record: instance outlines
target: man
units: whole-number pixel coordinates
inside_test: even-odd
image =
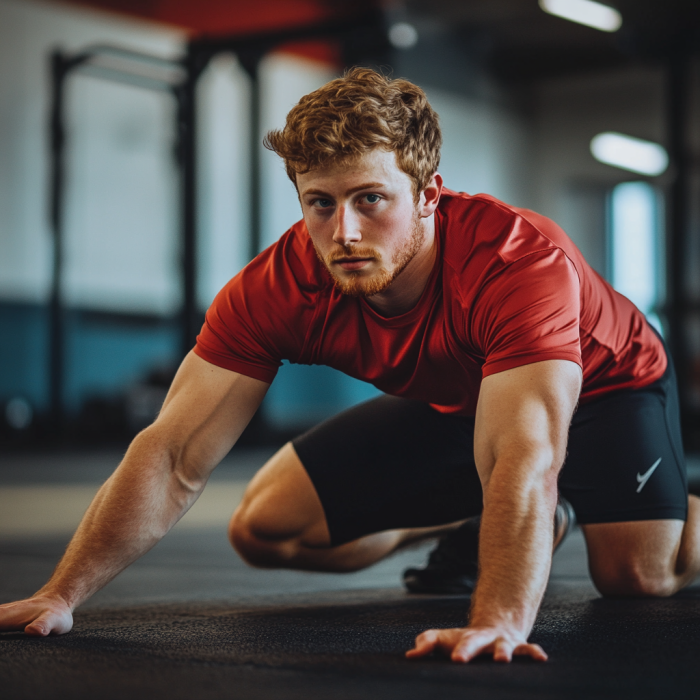
[[[136,437],[119,467],[100,490],[50,581],[32,598],[0,607],[0,629],[21,629],[36,636],[69,631],[73,609],[155,544],[197,499],[214,467],[234,444],[261,401],[282,359],[308,364],[326,364],[372,383],[387,394],[330,420],[282,448],[253,479],[230,524],[230,539],[240,554],[254,566],[347,572],[372,564],[410,540],[468,530],[481,512],[478,579],[465,628],[424,631],[406,656],[417,657],[438,650],[463,663],[484,652],[500,662],[522,654],[543,661],[547,654],[528,640],[550,571],[558,488],[573,505],[585,535],[593,580],[604,595],[669,595],[691,581],[700,568],[698,498],[688,498],[678,427],[674,377],[662,343],[636,308],[599,278],[556,224],[530,211],[516,209],[485,195],[469,196],[444,190],[438,168],[441,139],[437,117],[420,89],[404,80],[390,80],[368,69],[355,69],[306,97],[289,113],[285,129],[268,135],[268,146],[281,155],[299,196],[304,218],[232,280],[215,299],[194,351],[184,360],[156,422]]]

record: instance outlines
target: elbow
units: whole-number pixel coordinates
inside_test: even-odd
[[[190,502],[196,498],[205,486],[207,479],[201,475],[200,471],[187,458],[185,449],[176,441],[171,439],[156,423],[144,429],[133,440],[129,451],[134,450],[143,457],[139,462],[143,465],[149,464],[156,468],[161,475],[165,473],[177,492],[182,496],[183,502]]]
[[[195,500],[203,490],[207,482],[207,478],[193,461],[188,459],[185,450],[180,450],[175,454],[170,454],[170,468],[172,477],[183,496],[190,500]]]

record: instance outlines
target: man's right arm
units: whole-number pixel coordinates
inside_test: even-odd
[[[66,552],[47,584],[29,599],[0,606],[0,631],[23,630],[30,635],[64,634],[72,628],[72,611],[158,542],[196,501],[213,469],[232,447],[252,417],[267,391],[269,384],[212,365],[191,352],[183,362],[174,380],[157,420],[134,439],[120,465],[100,489],[87,511]]]

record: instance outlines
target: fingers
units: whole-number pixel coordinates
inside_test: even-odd
[[[417,637],[414,648],[405,653],[407,658],[414,658],[427,655],[435,651],[441,651],[449,655],[452,651],[462,635],[464,634],[464,629],[454,629],[428,630]]]
[[[25,627],[24,630],[25,634],[32,636],[39,636],[41,637],[48,636],[52,630],[51,631],[51,626],[44,623],[38,621],[34,621]]]
[[[528,656],[537,661],[548,661],[548,656],[539,644],[528,644],[530,643],[517,646],[513,652],[513,655]]]
[[[43,600],[35,600],[30,599],[0,606],[0,631],[22,631],[31,636],[46,636],[52,633],[61,634],[68,632],[72,627],[72,615],[69,608],[64,605],[52,605]]]
[[[60,624],[60,620],[56,620],[56,615],[49,611],[46,611],[25,627],[24,632],[31,636],[47,636],[52,632],[61,633],[56,629]]]
[[[469,633],[464,634],[464,629],[463,634],[450,655],[452,661],[460,663],[467,663],[477,656],[483,653],[494,653],[496,642],[493,635],[486,631]]]
[[[454,628],[453,629],[429,630],[419,635],[416,639],[414,648],[405,653],[407,658],[415,658],[425,656],[435,651],[440,651],[448,655],[455,661],[466,662],[481,652],[482,647],[486,646],[493,640],[486,634],[470,632],[464,629]]]
[[[25,627],[24,632],[31,636],[47,636],[50,634],[63,634],[68,632],[72,627],[72,615],[68,612],[57,612],[52,610],[48,610],[39,615],[34,621]]]
[[[25,601],[20,601],[16,603],[12,603],[0,606],[0,631],[21,631],[27,624],[31,622],[34,617],[29,611]]]
[[[493,629],[462,629],[428,630],[417,637],[414,648],[406,652],[406,658],[416,658],[428,655],[433,652],[440,651],[448,655],[453,662],[462,663],[467,663],[482,654],[492,655],[494,662],[509,663],[514,656],[526,656],[538,661],[546,661],[548,656],[538,644],[520,643],[502,635],[495,633]]]
[[[406,652],[405,656],[408,658],[414,658],[428,655],[438,648],[440,634],[445,630],[429,630],[419,635],[416,639],[414,648]]]
[[[502,639],[498,639],[494,645],[493,658],[495,662],[509,663],[512,659],[514,651],[513,645],[508,643]]]

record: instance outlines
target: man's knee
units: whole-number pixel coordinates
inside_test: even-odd
[[[660,519],[583,525],[588,551],[591,576],[598,590],[605,596],[662,597],[673,595],[684,583],[684,576],[678,571],[679,563],[678,556],[680,543],[685,524],[681,520]]]
[[[293,560],[295,549],[295,539],[291,532],[282,537],[276,536],[266,521],[265,515],[259,512],[259,506],[244,501],[233,514],[228,527],[228,535],[230,543],[243,560],[250,565],[262,568],[274,568],[283,566]]]
[[[666,597],[676,592],[677,588],[677,582],[674,576],[655,567],[650,567],[641,559],[632,558],[623,561],[611,562],[606,565],[592,568],[591,573],[595,586],[602,595],[613,597]]]
[[[299,554],[304,547],[317,548],[327,547],[330,542],[324,511],[311,481],[291,445],[287,444],[261,469],[248,486],[242,502],[234,514],[229,525],[229,539],[235,549],[246,562],[257,567],[294,567]]]

